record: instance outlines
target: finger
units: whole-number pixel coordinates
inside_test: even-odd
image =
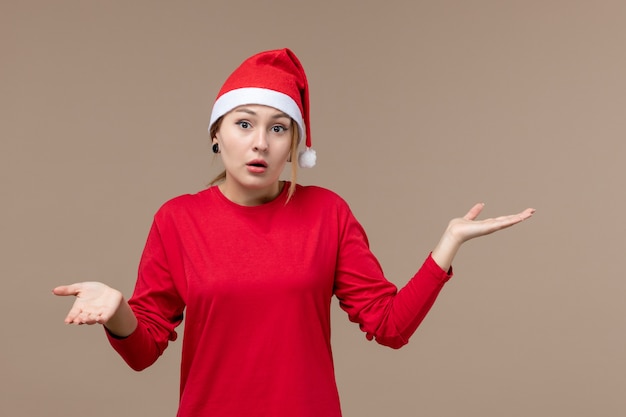
[[[499,230],[510,227],[527,219],[531,217],[534,212],[534,209],[528,209],[517,214],[497,217],[497,218],[485,220],[487,221],[485,222],[492,223],[492,231]]]
[[[77,306],[73,306],[68,313],[64,321],[67,324],[78,324],[80,320],[79,317],[82,312],[81,308]]]
[[[99,324],[106,324],[112,315],[110,312],[102,311],[100,311],[96,318],[96,322]]]
[[[517,222],[525,220],[529,218],[534,214],[536,210],[532,208],[528,208],[523,211],[517,214],[505,215],[493,218],[485,219],[481,221],[486,223],[490,222],[503,223],[513,222]]]
[[[78,315],[74,321],[78,323],[79,324],[93,324],[92,312],[82,310]]]
[[[98,318],[94,316],[86,316],[88,317],[81,321],[81,324],[91,325],[98,324]]]
[[[91,308],[82,310],[75,316],[74,320],[75,324],[83,324],[90,325],[99,324],[103,324],[107,322],[110,315],[105,314],[105,310],[101,308]]]
[[[484,207],[484,203],[478,203],[473,206],[467,213],[463,218],[466,220],[472,220],[476,219]]]
[[[80,291],[82,287],[80,284],[70,284],[72,285],[67,285],[59,286],[55,288],[52,290],[53,294],[60,296],[68,296],[77,295]]]
[[[534,214],[535,210],[531,208],[529,208],[517,214],[505,216],[497,217],[499,218],[493,219],[501,224],[506,225],[513,225],[523,221],[529,218]]]
[[[525,210],[518,214],[520,216],[522,220],[525,220],[531,217],[536,211],[534,208],[528,208]]]

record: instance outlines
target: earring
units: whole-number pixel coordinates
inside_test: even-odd
[[[217,154],[220,153],[219,145],[218,143],[214,143],[212,146],[212,149],[213,153]]]

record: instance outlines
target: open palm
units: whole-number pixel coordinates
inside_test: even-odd
[[[75,296],[76,299],[71,309],[65,319],[66,324],[105,324],[115,313],[118,309],[123,299],[122,294],[118,291],[100,282],[83,282],[74,284],[56,287],[53,291],[54,294],[60,296]]]
[[[490,234],[499,230],[505,229],[531,217],[536,210],[529,208],[517,214],[501,216],[482,220],[476,220],[485,205],[480,203],[473,206],[466,215],[461,218],[452,219],[448,226],[448,231],[460,244],[474,238]]]

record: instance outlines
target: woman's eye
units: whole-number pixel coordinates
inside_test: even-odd
[[[274,126],[270,129],[275,133],[280,133],[286,131],[286,129],[285,127],[280,125],[275,125],[277,126]]]
[[[236,123],[241,127],[241,128],[246,129],[250,128],[250,123],[246,121],[240,121]]]

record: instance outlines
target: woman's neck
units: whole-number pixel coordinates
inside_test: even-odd
[[[283,190],[285,183],[284,181],[279,181],[269,188],[254,190],[256,189],[246,189],[242,190],[237,187],[234,187],[226,181],[218,185],[221,193],[229,200],[236,204],[243,206],[255,206],[267,203],[273,200],[279,196]]]

